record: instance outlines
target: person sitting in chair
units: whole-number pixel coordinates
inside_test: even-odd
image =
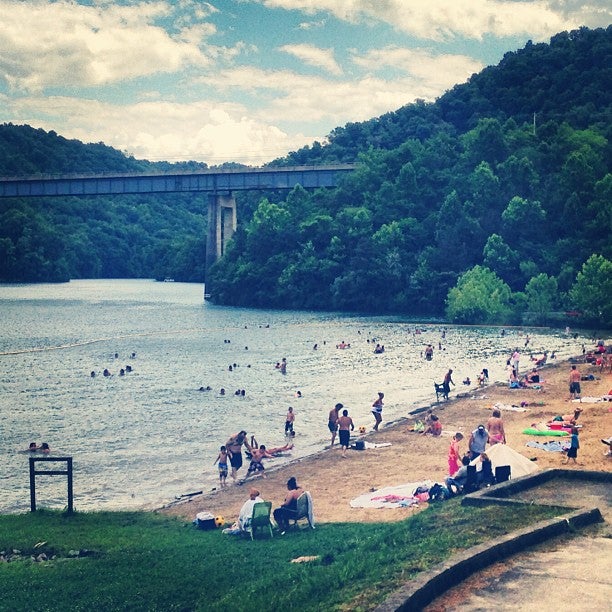
[[[260,493],[256,488],[251,488],[249,492],[249,498],[241,507],[237,521],[233,523],[231,527],[224,529],[223,533],[232,535],[236,535],[247,532],[248,530],[253,513],[254,504],[265,501],[260,497]]]
[[[283,536],[289,526],[289,521],[296,516],[297,506],[297,500],[304,491],[298,484],[295,477],[291,477],[287,482],[287,486],[288,492],[283,502],[280,507],[275,509],[273,513],[274,518]]]

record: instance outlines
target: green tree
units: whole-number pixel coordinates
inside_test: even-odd
[[[485,324],[506,322],[511,312],[511,301],[512,293],[508,285],[501,280],[496,274],[487,268],[476,265],[461,276],[454,287],[448,292],[446,311],[448,319],[453,322],[463,324]]]
[[[552,309],[557,298],[557,283],[556,279],[542,273],[530,279],[525,288],[526,297],[528,310],[534,314],[536,318],[536,322],[545,324],[548,316]]]
[[[494,233],[488,238],[483,251],[483,264],[497,274],[516,290],[519,289],[521,277],[518,272],[520,261],[520,257],[519,253],[509,247],[502,237]]]
[[[601,255],[594,254],[585,262],[577,276],[576,280],[569,293],[570,300],[575,307],[581,310],[585,319],[608,328],[612,327],[612,262]]]

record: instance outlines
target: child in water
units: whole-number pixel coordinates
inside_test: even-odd
[[[225,445],[221,445],[219,453],[213,465],[218,463],[219,473],[220,487],[222,488],[226,487],[226,480],[228,473],[228,453]]]

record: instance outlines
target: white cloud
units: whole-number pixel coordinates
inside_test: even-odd
[[[261,0],[266,7],[302,11],[309,16],[324,12],[348,22],[363,24],[373,20],[384,22],[398,30],[423,39],[440,41],[459,36],[480,40],[486,35],[501,36],[527,35],[536,40],[543,40],[559,31],[579,27],[594,12],[611,14],[609,5],[598,9],[593,3],[575,2],[569,8],[566,2],[506,0],[414,0]]]
[[[145,101],[135,104],[115,105],[92,100],[63,97],[38,97],[22,98],[11,102],[8,98],[0,96],[0,102],[9,107],[14,123],[26,122],[33,127],[56,131],[65,137],[87,142],[103,142],[140,159],[177,161],[182,160],[199,160],[212,165],[230,161],[240,162],[250,165],[259,165],[312,142],[315,138],[298,133],[289,134],[268,122],[255,118],[240,104],[215,104],[206,102],[188,103]]]
[[[481,68],[481,63],[464,55],[390,45],[365,51],[347,50],[346,36],[360,35],[375,25],[383,35],[392,26],[399,41],[404,33],[430,40],[486,39],[489,45],[496,37],[518,35],[537,40],[583,23],[595,26],[610,22],[610,6],[599,0],[587,5],[579,0],[428,0],[234,0],[237,7],[232,15],[202,0],[133,0],[119,4],[110,0],[95,0],[84,5],[72,0],[0,0],[0,121],[28,124],[87,142],[104,142],[139,158],[178,160],[195,159],[211,164],[234,161],[257,165],[319,139],[339,124],[365,120],[396,109],[419,98],[431,101]],[[266,37],[240,31],[254,25],[241,17],[241,7],[256,2],[269,8],[299,10],[309,18],[283,31],[278,11],[268,10],[263,28],[279,28],[273,50],[265,46]],[[327,27],[326,48],[303,43],[311,28]],[[301,74],[289,70],[288,54],[310,67]],[[356,28],[334,28],[333,17],[355,24]],[[232,42],[227,46],[212,45],[213,35]],[[259,65],[273,65],[275,70],[265,70],[245,63],[251,59]],[[348,51],[350,62],[342,66],[336,59]]]
[[[311,21],[303,22],[298,25],[298,29],[303,30],[311,30],[320,28],[326,26],[327,21],[323,19],[316,21]]]
[[[478,61],[463,55],[437,54],[421,49],[411,49],[391,46],[380,49],[373,49],[361,56],[355,54],[352,61],[362,68],[370,72],[375,72],[385,67],[391,67],[400,72],[404,73],[421,82],[422,86],[435,91],[435,95],[439,95],[457,83],[466,80],[473,74],[480,71],[484,66]]]
[[[203,75],[196,80],[200,83],[228,95],[239,91],[259,98],[259,109],[251,111],[262,120],[266,117],[273,117],[276,122],[291,122],[299,118],[312,123],[324,121],[332,125],[354,121],[361,121],[394,110],[419,98],[432,101],[458,82],[463,82],[483,67],[480,63],[467,57],[459,55],[436,55],[426,51],[391,47],[371,51],[363,56],[354,55],[353,62],[373,74],[344,80],[329,80],[319,76],[304,75],[286,70],[266,70],[245,66],[231,68],[220,74]],[[391,65],[400,75],[395,78],[387,79],[376,76],[375,71]]]
[[[170,15],[171,6],[163,2],[140,3],[129,7],[112,4],[100,6],[85,6],[65,1],[51,3],[39,1],[19,2],[0,0],[0,70],[12,90],[38,92],[48,87],[98,86],[160,73],[176,72],[190,65],[206,66],[210,61],[200,47],[204,39],[214,31],[211,25],[201,24],[186,26],[173,37],[154,21]]]
[[[342,70],[334,58],[334,53],[332,49],[323,49],[307,44],[289,44],[279,47],[280,50],[296,57],[309,65],[321,68],[333,75],[340,75]]]

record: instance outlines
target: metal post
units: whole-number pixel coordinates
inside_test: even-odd
[[[35,468],[34,470],[35,463],[35,459],[30,456],[29,463],[30,490],[31,513],[36,511],[36,504],[35,481]]]
[[[72,457],[46,457],[29,457],[30,475],[30,489],[31,511],[36,511],[36,494],[35,490],[36,486],[36,475],[67,475],[67,501],[68,513],[74,512],[73,501],[73,462]],[[66,462],[66,470],[36,470],[35,465],[38,462],[59,462]]]
[[[68,513],[73,513],[73,462],[72,457],[67,457],[67,485],[68,507]]]

